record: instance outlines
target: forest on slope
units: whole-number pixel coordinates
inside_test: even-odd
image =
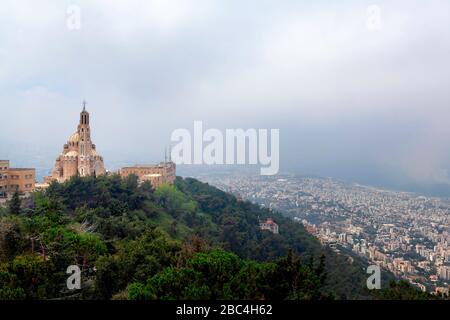
[[[12,299],[278,299],[429,299],[430,295],[422,293],[405,283],[392,282],[381,291],[374,293],[366,289],[366,264],[360,259],[349,260],[347,256],[339,255],[324,247],[300,225],[276,212],[269,211],[249,202],[239,201],[233,196],[194,179],[178,177],[174,186],[165,185],[154,190],[150,183],[139,184],[135,175],[124,179],[117,175],[97,177],[75,177],[62,184],[54,183],[44,192],[35,192],[30,199],[21,200],[16,193],[7,208],[0,208],[0,300]],[[82,272],[81,290],[67,290],[66,280],[70,276],[65,272],[70,265],[78,265]],[[272,217],[280,227],[280,234],[260,230],[258,220]]]

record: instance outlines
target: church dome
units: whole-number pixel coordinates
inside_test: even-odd
[[[78,132],[77,132],[72,135],[70,137],[68,141],[70,143],[80,142],[79,141],[80,138]]]

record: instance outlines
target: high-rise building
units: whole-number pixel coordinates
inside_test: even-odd
[[[443,279],[444,280],[450,280],[450,266],[440,266],[438,269],[438,274],[439,278]]]
[[[96,148],[91,139],[90,117],[85,107],[87,103],[83,102],[83,109],[80,115],[80,121],[76,132],[70,136],[63,148],[63,152],[58,156],[51,176],[43,178],[47,183],[55,180],[59,182],[63,182],[74,176],[78,175],[82,177],[93,175],[104,175],[106,171],[104,166],[103,157],[98,154]]]

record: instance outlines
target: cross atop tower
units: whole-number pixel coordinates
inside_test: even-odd
[[[81,113],[80,114],[80,125],[89,125],[89,114],[86,110],[86,104],[87,104],[86,100],[83,100],[82,105],[83,105],[83,109]]]

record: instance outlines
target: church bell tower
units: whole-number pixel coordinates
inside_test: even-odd
[[[89,114],[86,110],[86,101],[83,101],[83,110],[80,114],[80,122],[78,126],[78,132],[80,139],[79,150],[79,154],[82,156],[86,156],[90,154],[91,150],[90,128],[89,121]]]

